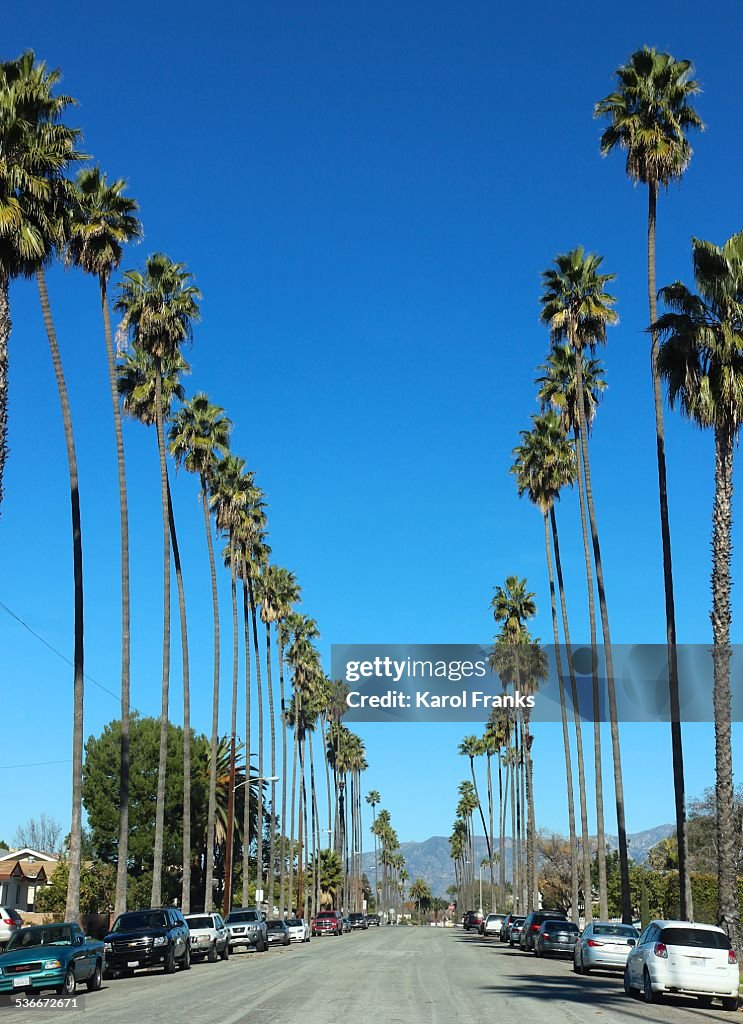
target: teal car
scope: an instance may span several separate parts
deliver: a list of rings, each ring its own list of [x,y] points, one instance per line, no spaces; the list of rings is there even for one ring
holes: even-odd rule
[[[71,923],[45,925],[22,928],[12,936],[0,958],[0,993],[29,992],[51,989],[66,997],[74,996],[78,983],[85,982],[89,991],[96,991],[100,988],[105,964],[104,943],[87,938],[79,925]]]

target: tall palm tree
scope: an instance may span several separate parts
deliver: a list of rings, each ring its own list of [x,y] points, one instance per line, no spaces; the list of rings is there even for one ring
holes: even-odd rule
[[[668,54],[645,46],[632,54],[628,62],[616,70],[617,89],[596,104],[594,116],[607,118],[609,122],[601,137],[601,154],[606,155],[618,148],[626,151],[626,172],[633,183],[644,183],[648,189],[647,257],[649,314],[651,324],[657,321],[655,240],[658,190],[682,176],[691,159],[692,151],[686,133],[691,129],[702,129],[704,124],[688,100],[699,91],[699,84],[692,76],[692,66],[689,60],[677,60]],[[658,334],[651,330],[651,373],[654,402],[667,635],[672,752],[680,882],[680,917],[685,920],[692,916],[691,878],[687,868],[688,850],[676,638],[676,629],[670,530],[668,510],[664,424],[660,377],[657,370]]]
[[[267,691],[269,703],[270,745],[271,759],[271,775],[273,779],[276,775],[276,743],[273,686],[271,630],[272,624],[277,623],[282,613],[280,589],[283,581],[279,567],[272,565],[266,565],[257,581],[257,589],[260,606],[260,616],[265,628]],[[276,837],[276,782],[271,781],[270,837],[269,850],[269,878],[270,890],[273,895],[275,877],[276,859],[275,841]]]
[[[161,252],[147,258],[145,271],[126,271],[119,286],[115,308],[123,314],[122,330],[129,332],[134,342],[152,361],[155,373],[155,420],[160,466],[163,531],[163,643],[161,705],[161,727],[156,810],[153,875],[151,899],[154,906],[160,906],[162,874],[170,664],[170,589],[171,569],[170,552],[171,540],[168,509],[168,489],[162,380],[163,361],[177,355],[182,344],[191,338],[194,322],[198,319],[200,291],[191,283],[192,275],[185,270],[184,264],[173,262]]]
[[[543,516],[546,554],[563,736],[567,789],[569,836],[571,855],[571,909],[574,920],[578,923],[579,903],[578,855],[575,822],[572,762],[567,717],[562,655],[560,645],[550,535],[550,515],[563,487],[572,486],[577,477],[577,463],[575,449],[566,435],[557,412],[551,411],[539,416],[534,416],[532,431],[521,431],[522,443],[513,450],[514,462],[512,469],[516,476],[519,495],[527,494],[532,503],[538,507]],[[587,822],[583,836],[584,855],[588,847]],[[587,868],[584,872],[590,888],[590,854]],[[585,808],[585,794],[583,790],[583,805]],[[572,655],[568,649],[568,662]]]
[[[178,466],[182,466],[189,472],[199,475],[200,497],[204,517],[211,581],[213,624],[213,665],[212,720],[210,751],[204,903],[207,913],[213,908],[214,837],[216,806],[216,786],[220,669],[220,629],[217,581],[209,503],[209,496],[218,462],[229,452],[229,437],[232,425],[221,407],[210,403],[207,394],[198,393],[178,410],[172,420],[168,436],[170,453]]]
[[[69,870],[66,919],[78,920],[81,858],[84,660],[83,554],[77,459],[67,387],[46,284],[45,268],[65,245],[68,214],[73,193],[64,171],[84,156],[76,149],[81,132],[64,124],[62,119],[73,100],[68,96],[53,93],[61,78],[58,70],[48,71],[45,62],[38,62],[30,49],[17,59],[0,64],[0,150],[2,157],[0,175],[0,398],[0,501],[2,497],[2,477],[7,449],[8,348],[10,329],[9,280],[22,274],[35,277],[60,400],[69,473],[73,558],[74,602],[72,788]]]
[[[579,246],[567,253],[557,255],[552,266],[542,274],[543,287],[541,320],[550,326],[553,342],[568,342],[574,355],[583,480],[590,526],[602,629],[607,679],[607,689],[613,760],[621,886],[622,919],[631,924],[632,913],[620,743],[616,703],[612,650],[602,560],[591,480],[582,374],[583,350],[606,341],[606,327],[617,322],[617,315],[613,307],[615,300],[605,289],[615,275],[601,273],[602,257],[586,252]]]
[[[378,849],[378,839],[376,829],[376,806],[380,804],[381,800],[380,793],[376,790],[370,790],[366,797],[366,803],[372,807],[373,823],[371,829],[374,839],[375,873],[375,886],[374,890],[375,898],[375,909],[378,909],[379,894]]]
[[[670,404],[702,428],[712,428],[715,439],[715,488],[713,508],[712,565],[713,696],[716,754],[716,827],[718,870],[718,918],[737,949],[740,937],[736,866],[737,837],[733,819],[733,778],[731,740],[730,643],[731,538],[734,448],[743,418],[743,232],[739,232],[721,246],[696,238],[692,239],[692,257],[696,294],[679,281],[658,292],[668,309],[652,326],[661,340],[658,355],[658,371],[667,384]]]
[[[485,753],[485,747],[480,737],[471,735],[464,738],[459,745],[458,753],[469,758],[471,775],[487,848],[490,868],[490,876],[491,890],[494,884],[493,875],[493,855],[492,846],[479,794],[474,764],[474,758]]]
[[[99,167],[82,169],[77,176],[75,193],[69,216],[66,261],[98,279],[117,455],[120,520],[122,634],[121,665],[121,735],[119,811],[119,835],[117,851],[117,875],[114,913],[118,915],[126,910],[127,890],[130,711],[130,603],[128,509],[124,449],[116,371],[116,358],[110,318],[108,288],[112,272],[120,266],[124,245],[142,236],[142,227],[136,216],[138,208],[136,201],[124,194],[125,183],[122,178],[109,183]],[[190,793],[190,781],[184,776],[184,795]]]

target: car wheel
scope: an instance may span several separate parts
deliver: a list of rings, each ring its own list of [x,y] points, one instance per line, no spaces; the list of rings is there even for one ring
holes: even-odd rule
[[[173,945],[171,945],[168,950],[166,961],[164,967],[164,974],[171,974],[175,973],[176,965]]]
[[[573,969],[574,973],[579,974],[581,973],[580,965],[579,965],[578,961],[574,956],[573,961]]]
[[[87,989],[92,992],[100,990],[102,982],[102,970],[101,963],[97,962],[93,973],[87,982]]]
[[[264,937],[262,940],[261,950],[259,951],[264,952],[264,953],[268,951],[269,945],[267,937]]]
[[[634,996],[634,990],[632,987],[628,968],[626,966],[623,976],[623,981],[624,991],[626,995],[630,996]]]
[[[540,948],[536,943],[533,949],[534,956],[535,955],[538,959],[541,955]]]
[[[660,993],[653,991],[652,984],[649,973],[646,968],[643,977],[643,997],[646,1003],[655,1003],[660,1002]]]
[[[216,945],[216,939],[212,944],[207,954],[207,958],[208,962],[213,963],[217,962],[218,958],[217,946]]]
[[[590,968],[585,965],[582,954],[581,957],[581,970],[582,974],[587,975],[590,973]]]
[[[286,946],[290,945],[290,940],[288,936],[284,939],[283,945]]]
[[[509,947],[512,948],[513,948],[514,944],[513,940],[509,940]]]
[[[721,999],[722,1006],[724,1010],[729,1011],[737,1011],[739,1004],[739,999],[736,995],[736,997],[726,997]]]
[[[180,969],[184,971],[190,970],[191,966],[191,960],[190,947],[188,944],[186,947],[185,954],[182,960],[180,965]]]
[[[57,993],[68,998],[74,996],[76,989],[76,981],[73,968],[71,966],[67,972],[63,984],[56,989]]]

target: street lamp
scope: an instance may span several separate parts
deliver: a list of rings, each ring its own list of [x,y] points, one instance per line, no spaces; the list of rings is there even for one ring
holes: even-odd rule
[[[246,785],[248,781],[252,782],[275,782],[280,780],[280,776],[272,776],[268,777],[251,777],[250,780],[245,779],[235,785],[233,791],[235,791],[242,786]]]
[[[230,911],[232,899],[232,849],[234,841],[234,795],[237,789],[249,782],[277,782],[280,776],[262,777],[253,777],[248,774],[242,781],[232,786],[228,803],[228,816],[225,858],[223,909],[223,915],[226,916]],[[247,769],[249,774],[250,765],[248,761]],[[234,771],[231,775],[231,781],[234,777]],[[243,837],[245,843],[248,837]]]

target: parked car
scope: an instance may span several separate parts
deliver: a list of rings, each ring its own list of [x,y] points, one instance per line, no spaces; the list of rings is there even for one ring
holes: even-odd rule
[[[8,941],[4,953],[0,954],[0,993],[17,992],[37,992],[44,989],[53,989],[59,994],[69,998],[75,994],[78,983],[85,982],[89,991],[100,990],[105,963],[105,951],[103,942],[87,938],[77,923],[48,924],[17,929]]]
[[[311,932],[312,936],[316,936],[328,934],[343,935],[343,924],[342,917],[339,911],[321,911],[313,919],[311,925]]]
[[[349,930],[356,930],[360,929],[365,930],[368,928],[368,923],[366,917],[363,913],[351,913],[348,918],[349,922]]]
[[[228,915],[225,922],[229,931],[229,946],[230,952],[240,948],[254,949],[259,952],[265,952],[268,948],[268,935],[266,923],[259,909],[255,908],[233,908]]]
[[[519,936],[519,948],[523,951],[534,951],[534,941],[544,921],[551,920],[566,920],[565,914],[559,911],[542,910],[531,912],[527,915]]]
[[[481,935],[500,935],[500,931],[506,917],[504,914],[489,914],[484,919],[480,926],[479,930]]]
[[[381,923],[380,919],[380,915],[377,913],[372,913],[367,915],[367,922],[369,926],[374,926],[379,927]]]
[[[525,917],[516,916],[512,916],[508,931],[508,940],[510,948],[519,943],[522,929],[525,922]]]
[[[349,917],[347,915],[342,917],[343,933],[347,933],[351,931],[351,926]]]
[[[624,970],[630,950],[637,942],[640,933],[631,925],[597,921],[586,926],[574,948],[573,968],[576,973],[587,974],[594,968]]]
[[[478,930],[483,920],[483,915],[481,911],[476,911],[472,910],[466,912],[463,919],[463,926],[465,931],[469,931],[471,929]]]
[[[0,947],[4,947],[15,933],[19,929],[23,926],[22,918],[16,910],[0,906]]]
[[[647,1003],[659,1002],[665,992],[697,996],[703,1005],[708,1005],[714,997],[720,998],[724,1010],[734,1011],[738,1008],[740,979],[737,957],[725,932],[716,926],[679,921],[654,920],[644,929],[635,946],[630,949],[624,973],[624,987],[627,994],[641,993]]]
[[[270,919],[266,922],[269,945],[278,945],[289,946],[291,941],[288,927],[283,919]]]
[[[229,957],[229,931],[220,914],[216,913],[207,914],[189,914],[184,917],[189,930],[191,946],[191,957],[205,957],[210,962],[216,962],[220,958],[226,961]]]
[[[564,920],[555,920],[551,919],[543,922],[541,927],[534,940],[534,952],[537,957],[544,957],[552,955],[566,955],[573,956],[575,946],[580,934],[579,928],[575,923]]]
[[[116,919],[112,930],[104,939],[106,955],[106,969],[115,975],[130,975],[138,969],[162,966],[165,973],[174,973],[177,965],[183,970],[190,970],[190,933],[181,911],[175,908],[150,908],[142,910],[125,912]]]
[[[500,939],[503,942],[508,941],[508,930],[510,926],[510,923],[517,915],[512,912],[505,916],[504,920],[501,926]]]
[[[284,921],[289,933],[290,941],[297,942],[310,942],[311,934],[310,924],[303,919],[297,918],[289,918]]]

